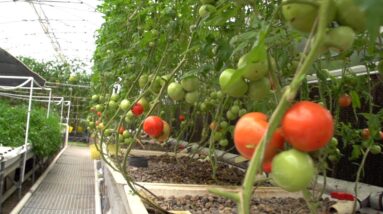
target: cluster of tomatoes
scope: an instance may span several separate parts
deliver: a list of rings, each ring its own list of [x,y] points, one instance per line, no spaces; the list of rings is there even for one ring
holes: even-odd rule
[[[308,152],[316,151],[324,147],[330,142],[334,132],[334,123],[331,113],[325,108],[319,104],[307,101],[300,101],[291,106],[283,117],[280,128],[275,131],[265,150],[263,162],[264,171],[271,173],[271,177],[277,185],[289,191],[299,191],[309,186],[315,173],[315,169],[313,161]],[[236,148],[241,155],[250,160],[254,152],[268,128],[267,116],[259,112],[253,112],[244,115],[240,118],[235,127],[234,134],[234,141]],[[285,141],[290,145],[290,149],[283,151]]]
[[[366,28],[366,16],[362,9],[352,0],[335,0],[330,2],[330,6],[326,18],[329,26],[325,35],[324,43],[320,52],[325,52],[329,50],[340,51],[350,50],[354,42],[356,33],[363,32]],[[312,31],[315,22],[318,16],[319,6],[317,5],[301,3],[294,3],[290,4],[287,4],[282,7],[282,12],[285,19],[293,28],[302,32],[308,33]],[[314,1],[314,3],[320,3],[320,1]],[[333,22],[336,22],[336,25],[332,24]]]

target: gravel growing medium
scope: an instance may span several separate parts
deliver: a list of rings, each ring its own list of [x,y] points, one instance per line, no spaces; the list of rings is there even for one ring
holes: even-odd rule
[[[169,210],[187,210],[194,214],[233,214],[237,213],[236,205],[233,201],[220,197],[205,194],[201,196],[193,196],[187,195],[183,197],[172,197],[166,198],[160,197],[154,201],[164,209]],[[253,198],[251,202],[251,214],[288,214],[292,213],[297,214],[306,214],[310,213],[304,199],[284,198],[277,198],[261,199]],[[326,199],[321,202],[321,207],[318,213],[325,214],[333,202]],[[149,213],[153,214],[157,214],[156,211],[149,208]]]
[[[136,181],[147,182],[181,183],[186,184],[207,184],[230,185],[240,185],[244,177],[244,172],[234,167],[230,167],[227,165],[219,163],[217,170],[217,180],[212,179],[212,169],[209,161],[200,161],[186,156],[177,158],[170,156],[164,155],[162,156],[153,156],[149,157],[149,163],[147,168],[140,168],[130,167],[129,170],[130,174]]]

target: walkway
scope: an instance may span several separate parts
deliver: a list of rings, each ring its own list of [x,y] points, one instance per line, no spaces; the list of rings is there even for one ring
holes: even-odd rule
[[[88,147],[78,147],[69,145],[63,153],[54,166],[27,202],[21,211],[22,214],[91,214],[95,214],[95,177],[93,160],[91,160]]]

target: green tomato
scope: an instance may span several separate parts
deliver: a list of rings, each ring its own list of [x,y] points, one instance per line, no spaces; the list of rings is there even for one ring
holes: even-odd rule
[[[295,29],[304,32],[309,32],[311,31],[316,18],[317,18],[318,14],[318,8],[312,5],[308,4],[291,3],[286,5],[282,6],[282,13],[287,22]],[[288,0],[286,0],[281,1],[284,2]]]
[[[195,104],[198,100],[199,96],[199,92],[197,91],[193,91],[195,92],[190,92],[186,93],[185,97],[185,101],[190,104]]]
[[[187,92],[191,92],[197,90],[200,85],[199,79],[198,78],[194,76],[190,76],[190,77],[185,78],[181,80],[181,84],[184,90],[189,91]]]
[[[269,69],[267,59],[262,60],[260,61],[256,59],[251,59],[249,54],[244,54],[239,60],[237,65],[238,69],[244,69],[243,77],[249,80],[254,81],[258,80],[263,77],[265,76]]]
[[[367,19],[366,21],[366,16],[362,9],[356,4],[354,0],[336,0],[335,2],[337,15],[336,18],[338,22],[342,25],[348,26],[350,27],[357,32],[362,32],[366,29]]]
[[[161,89],[161,81],[162,83],[161,77],[159,77],[157,76],[154,80],[150,87],[150,90],[155,93],[159,93]]]
[[[113,134],[113,129],[107,129],[104,131],[104,135],[107,136],[111,136],[112,132]]]
[[[231,69],[225,69],[221,74],[219,78],[219,83],[222,91],[227,94],[234,97],[241,97],[247,93],[248,87],[247,83],[241,78],[238,79],[234,81],[232,81],[233,76],[236,71],[237,70]]]
[[[219,141],[219,145],[222,147],[227,147],[229,143],[230,142],[226,139],[223,139]]]
[[[382,151],[381,147],[379,145],[375,144],[371,146],[370,149],[371,154],[376,155],[381,153]]]
[[[90,128],[94,128],[95,127],[95,123],[93,122],[89,122],[88,125]]]
[[[149,79],[148,75],[144,74],[140,76],[139,81],[139,86],[142,90],[144,88],[147,83]]]
[[[116,108],[118,105],[114,100],[110,100],[108,104],[108,106],[112,109]]]
[[[240,109],[238,113],[239,117],[240,117],[247,113],[247,110],[245,109]]]
[[[331,147],[337,147],[339,143],[337,139],[338,138],[333,137],[332,138],[329,144],[330,144]]]
[[[199,9],[199,13],[200,17],[202,17],[203,18],[208,16],[216,11],[216,10],[215,6],[209,4],[206,4],[202,5]]]
[[[220,123],[220,128],[225,129],[229,126],[229,123],[227,121],[223,121],[221,122]]]
[[[117,94],[113,94],[110,98],[111,101],[117,101],[119,97],[119,95]]]
[[[97,95],[93,95],[91,98],[91,99],[93,102],[97,102],[99,100],[99,96]]]
[[[315,174],[315,170],[313,161],[309,155],[294,149],[289,149],[291,150],[284,151],[278,154],[273,158],[272,163],[272,168],[271,177],[274,183],[287,191],[292,192],[299,191],[304,189],[308,187],[313,179]]]
[[[215,132],[213,137],[215,141],[218,141],[222,139],[223,137],[223,133],[221,132],[217,132],[219,131]]]
[[[127,138],[131,136],[128,130],[124,130],[122,136],[124,137],[122,138]]]
[[[235,120],[237,118],[235,114],[231,111],[227,111],[226,114],[227,119],[230,120]]]
[[[170,98],[176,101],[180,101],[180,100],[184,99],[185,95],[185,93],[180,83],[173,82],[168,85],[167,92]]]
[[[239,113],[240,107],[237,105],[233,105],[235,106],[232,106],[230,110],[233,114],[237,115]]]
[[[249,88],[248,95],[250,98],[251,99],[258,101],[263,99],[267,97],[271,92],[271,88],[269,80],[267,78],[263,77],[263,78],[257,81],[252,82],[249,84]]]
[[[129,100],[125,99],[123,99],[120,103],[119,107],[123,110],[126,111],[129,109],[130,104]]]
[[[206,103],[201,103],[200,106],[200,110],[203,112],[207,110],[207,106]]]
[[[98,103],[95,107],[96,110],[100,112],[103,111],[104,108],[103,105],[99,104]]]
[[[353,29],[347,26],[340,26],[329,30],[326,35],[324,45],[336,51],[345,51],[351,49],[354,42],[356,36]]]
[[[333,155],[329,155],[328,158],[331,162],[335,162],[338,161],[339,157],[337,155],[331,154]]]
[[[222,99],[224,96],[224,95],[221,91],[217,91],[217,97],[218,99]]]

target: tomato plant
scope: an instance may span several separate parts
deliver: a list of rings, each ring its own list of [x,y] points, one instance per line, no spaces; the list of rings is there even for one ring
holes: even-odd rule
[[[332,116],[330,112],[326,109],[320,105],[312,102],[306,101],[300,101],[295,104],[289,109],[287,111],[282,120],[282,129],[283,135],[286,139],[288,143],[292,145],[295,148],[302,151],[308,152],[317,150],[325,146],[329,142],[333,135],[334,131],[334,124]]]

